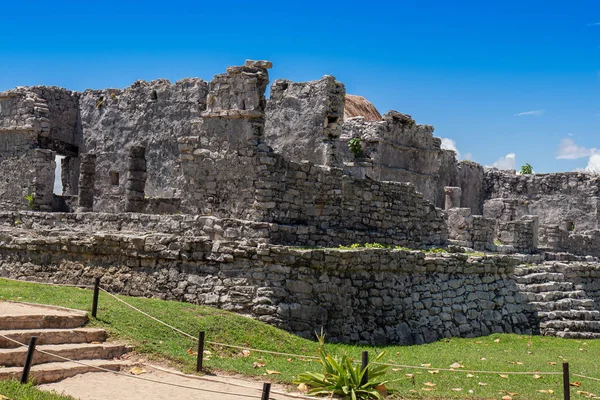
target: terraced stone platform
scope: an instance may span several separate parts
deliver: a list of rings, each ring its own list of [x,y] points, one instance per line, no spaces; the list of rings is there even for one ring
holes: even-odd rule
[[[540,335],[553,336],[564,338],[570,338],[591,339],[600,338],[600,312],[595,307],[594,300],[588,296],[580,286],[566,280],[565,276],[555,264],[543,264],[532,266],[522,266],[515,269],[515,276],[519,289],[531,308],[533,318],[532,325],[539,324]]]

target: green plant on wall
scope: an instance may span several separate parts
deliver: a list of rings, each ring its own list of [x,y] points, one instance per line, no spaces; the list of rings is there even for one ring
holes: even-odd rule
[[[532,166],[528,163],[527,163],[521,167],[520,173],[523,174],[533,174],[533,170]]]
[[[363,156],[363,152],[361,143],[361,139],[357,137],[353,138],[348,141],[348,147],[349,149],[356,158],[359,158]]]
[[[24,199],[27,200],[29,208],[32,209],[34,208],[35,202],[35,195],[34,193],[30,193],[30,194],[24,196]]]

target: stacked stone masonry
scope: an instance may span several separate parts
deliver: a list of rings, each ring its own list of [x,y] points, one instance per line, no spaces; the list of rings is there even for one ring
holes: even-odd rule
[[[188,301],[240,312],[307,337],[321,326],[336,341],[368,343],[424,343],[444,337],[485,335],[491,332],[541,333],[565,337],[596,337],[600,335],[599,289],[595,283],[600,253],[600,178],[582,173],[524,175],[490,169],[469,161],[457,161],[455,152],[443,149],[431,126],[417,124],[410,116],[392,110],[382,116],[372,107],[369,116],[345,118],[345,86],[330,75],[313,82],[274,81],[267,100],[270,61],[248,61],[242,66],[231,67],[208,83],[200,79],[140,81],[125,89],[90,90],[80,93],[54,87],[21,87],[0,94],[0,276],[70,283],[87,283],[100,275],[111,290],[123,293]],[[452,252],[479,251],[517,254],[475,257],[464,254],[438,254],[407,250],[447,246]],[[375,242],[399,248],[345,251],[333,246]],[[61,156],[62,193],[53,193],[56,156]]]

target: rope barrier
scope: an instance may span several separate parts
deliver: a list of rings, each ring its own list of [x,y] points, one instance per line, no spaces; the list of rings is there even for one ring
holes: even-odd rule
[[[391,363],[372,362],[372,364],[379,365],[385,365],[391,367],[422,370],[467,373],[492,374],[519,375],[562,375],[562,372],[547,372],[495,371],[486,371],[446,368],[440,368],[406,365]],[[279,352],[257,349],[245,346],[240,346],[210,341],[206,341],[206,343],[217,346],[250,351],[278,356],[293,357],[304,359],[320,359],[320,357],[302,355],[290,353]],[[113,298],[156,322],[161,324],[195,341],[199,339],[145,312],[121,299],[117,296],[100,287],[99,289]],[[20,282],[44,284],[50,285],[63,286],[63,284],[32,282],[17,280],[6,278],[1,278],[9,280]],[[89,285],[70,285],[64,284],[64,286],[81,287],[94,287]],[[583,377],[588,379],[600,381],[599,379],[577,375],[573,375]]]
[[[523,375],[562,375],[562,372],[528,372],[514,371],[510,372],[498,371],[484,371],[460,369],[448,368],[438,368],[418,366],[414,366],[389,363],[372,362],[372,364],[379,365],[384,365],[392,367],[410,369],[446,371],[447,372],[455,372],[487,374]],[[320,359],[320,357],[295,354],[256,349],[250,347],[233,345],[210,341],[205,342],[214,346],[218,346],[269,354],[279,356],[293,357],[307,359]],[[99,289],[133,309],[139,312],[157,322],[198,342],[198,338],[193,336],[154,317],[128,303],[102,288]]]
[[[574,376],[582,378],[591,380],[600,382],[600,379],[586,376],[581,374],[571,374]]]
[[[93,285],[76,284],[72,284],[50,283],[46,282],[30,281],[17,279],[2,277],[0,277],[0,279],[15,282],[23,283],[38,284],[52,286],[74,287],[77,288],[89,288],[87,289],[93,288]]]

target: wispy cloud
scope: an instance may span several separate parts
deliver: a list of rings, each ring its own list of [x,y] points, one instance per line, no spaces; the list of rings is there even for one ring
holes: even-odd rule
[[[558,159],[577,159],[581,158],[590,157],[596,154],[600,154],[600,150],[596,148],[588,148],[581,146],[577,145],[573,139],[567,138],[563,138],[559,144],[556,157]]]
[[[540,110],[535,110],[523,112],[514,115],[517,116],[540,116],[544,114],[545,112],[546,111],[542,109]]]
[[[496,168],[502,170],[515,170],[516,168],[516,154],[514,153],[510,153],[505,156],[500,158],[491,165],[486,165],[486,167],[491,168]]]
[[[455,152],[456,153],[456,157],[459,161],[461,158],[461,154],[457,148],[455,140],[448,138],[441,138],[441,148],[445,150],[451,150]]]
[[[588,26],[600,26],[600,22],[596,22],[594,23],[590,23],[586,25]]]

